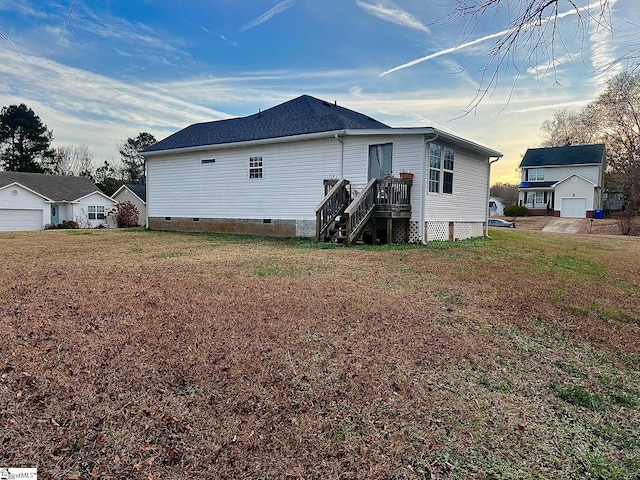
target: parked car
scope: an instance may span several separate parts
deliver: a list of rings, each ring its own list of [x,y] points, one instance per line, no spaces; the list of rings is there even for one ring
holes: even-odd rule
[[[491,227],[501,227],[512,228],[516,228],[516,227],[515,223],[500,219],[489,219],[488,222],[488,226]]]

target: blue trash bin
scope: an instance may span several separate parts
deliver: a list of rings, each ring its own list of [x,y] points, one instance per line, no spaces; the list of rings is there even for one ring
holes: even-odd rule
[[[596,209],[594,213],[594,217],[597,219],[602,219],[603,217],[603,209]]]

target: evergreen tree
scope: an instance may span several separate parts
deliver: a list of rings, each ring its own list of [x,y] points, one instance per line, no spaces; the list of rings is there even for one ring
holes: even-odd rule
[[[53,134],[33,111],[24,104],[3,107],[0,113],[0,165],[4,170],[39,173],[48,173],[50,163],[54,156],[54,151],[51,147],[51,142],[53,138]]]
[[[146,180],[145,173],[145,162],[144,157],[139,153],[144,149],[156,143],[155,137],[151,133],[142,132],[133,138],[129,138],[121,144],[119,151],[122,157],[123,169],[125,175],[131,183],[138,184],[144,184]]]

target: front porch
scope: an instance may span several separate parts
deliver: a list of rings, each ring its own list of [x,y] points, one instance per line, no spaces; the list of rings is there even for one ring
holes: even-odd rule
[[[371,179],[366,185],[360,187],[345,179],[330,179],[324,181],[325,197],[316,210],[316,240],[339,243],[349,246],[361,240],[365,243],[392,243],[394,238],[398,238],[398,231],[402,229],[401,236],[404,242],[409,242],[409,220],[411,216],[411,190],[413,180],[388,177]]]

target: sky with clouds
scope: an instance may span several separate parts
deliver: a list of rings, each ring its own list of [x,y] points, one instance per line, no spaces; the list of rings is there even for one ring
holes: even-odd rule
[[[25,102],[54,133],[54,145],[88,145],[97,164],[118,161],[118,143],[145,130],[160,139],[192,123],[252,114],[306,93],[360,112],[395,127],[438,127],[505,153],[493,169],[492,181],[518,181],[517,165],[527,148],[539,146],[541,123],[561,107],[579,108],[595,98],[609,76],[622,70],[623,65],[602,69],[624,53],[637,36],[639,22],[637,0],[609,0],[610,10],[604,18],[611,29],[596,21],[599,2],[577,1],[586,7],[581,18],[562,0],[553,56],[541,49],[532,53],[525,44],[501,65],[497,83],[491,83],[492,66],[484,70],[485,53],[509,33],[508,9],[502,8],[470,25],[460,21],[442,22],[454,1],[408,0],[253,0],[249,3],[229,0],[0,0],[0,107]],[[474,109],[474,99],[488,86],[488,92]],[[515,5],[529,2],[513,0]]]

